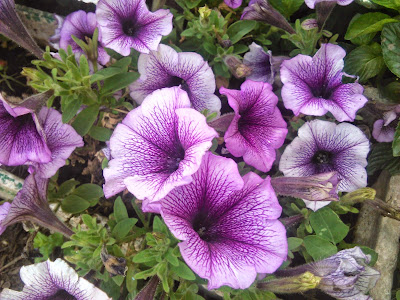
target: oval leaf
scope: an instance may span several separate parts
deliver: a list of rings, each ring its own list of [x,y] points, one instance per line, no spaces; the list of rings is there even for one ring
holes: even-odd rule
[[[384,26],[381,36],[382,42],[381,42],[383,57],[386,64],[392,73],[393,73],[400,78],[400,58],[399,60],[400,54],[400,23],[394,23],[392,24],[388,24]]]
[[[311,236],[306,236],[304,239],[304,244],[306,249],[308,253],[315,261],[323,259],[333,255],[337,253],[337,249],[335,245],[334,245],[328,241],[320,237],[313,235],[309,235]]]
[[[388,15],[377,12],[372,13],[368,13],[358,17],[355,21],[351,23],[345,35],[345,39],[350,40],[363,35],[375,32],[381,31],[383,27],[386,23],[397,22],[399,21],[392,18]]]

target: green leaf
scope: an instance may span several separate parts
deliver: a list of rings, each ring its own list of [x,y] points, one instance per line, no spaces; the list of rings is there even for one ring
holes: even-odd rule
[[[172,265],[177,267],[179,266],[179,262],[178,258],[174,255],[173,250],[174,249],[168,248],[168,250],[165,255],[166,260]]]
[[[134,279],[134,270],[133,266],[130,265],[128,268],[127,274],[126,277],[126,286],[129,293],[134,292],[137,288],[137,280]]]
[[[368,255],[371,255],[371,260],[369,264],[370,266],[374,266],[378,258],[378,253],[372,249],[368,247],[364,246],[359,246],[364,253]]]
[[[330,241],[335,244],[341,241],[345,238],[349,231],[349,227],[343,223],[337,214],[333,210],[328,207],[324,207],[312,213],[309,218],[311,225],[315,232],[317,236]]]
[[[372,13],[368,13],[364,14],[359,17],[353,22],[349,26],[344,39],[350,40],[366,34],[377,32],[381,31],[383,27],[386,23],[397,22],[399,21],[392,18],[388,15],[378,12],[374,12]]]
[[[304,244],[308,254],[312,257],[315,261],[323,259],[333,255],[337,253],[337,249],[335,245],[334,245],[328,241],[318,236],[313,235],[309,235],[304,238]]]
[[[379,170],[388,170],[391,175],[400,174],[400,157],[393,157],[392,143],[379,143],[374,145],[368,159],[367,171],[368,175],[372,175],[374,173]]]
[[[104,194],[103,195],[103,190],[99,185],[95,184],[83,184],[74,190],[73,194],[86,199],[99,198],[101,198]]]
[[[113,277],[112,276],[113,281],[119,286],[121,286],[125,278],[125,277],[121,275],[117,275]]]
[[[82,212],[83,211],[90,207],[90,202],[86,200],[85,199],[75,195],[69,195],[61,202],[61,207],[63,210],[65,212],[73,214]]]
[[[400,156],[400,122],[399,122],[396,129],[394,139],[392,143],[393,152],[393,156],[397,157]]]
[[[251,31],[256,27],[257,23],[256,21],[250,20],[239,20],[230,25],[227,30],[227,35],[229,36],[230,40],[233,44],[237,43],[240,39]]]
[[[293,237],[289,237],[288,240],[288,246],[289,250],[292,250],[298,248],[303,242],[304,241],[300,238]]]
[[[358,47],[352,51],[347,56],[345,60],[345,65],[344,70],[346,73],[359,76],[359,80],[361,83],[366,81],[368,79],[374,77],[379,73],[385,68],[385,63],[383,59],[381,47],[379,44],[375,43],[369,46],[365,45]]]
[[[170,267],[171,271],[175,273],[178,276],[183,279],[190,280],[195,280],[196,278],[195,274],[193,272],[184,262],[180,261],[178,266],[175,266],[171,265]]]
[[[370,0],[376,4],[392,9],[394,9],[398,11],[400,11],[400,0]]]
[[[304,0],[269,0],[269,3],[282,14],[287,18],[289,18],[292,14],[296,12],[304,2]]]
[[[153,222],[153,231],[163,233],[168,234],[168,230],[166,225],[163,222],[158,216],[155,216]]]
[[[75,116],[82,105],[82,100],[80,97],[76,98],[75,97],[71,95],[71,96],[62,97],[61,103],[62,113],[62,122],[65,123],[69,122]]]
[[[99,111],[99,107],[96,105],[92,106],[90,106],[81,111],[73,122],[72,125],[75,130],[82,136],[86,135],[89,131],[93,124],[97,118]]]
[[[110,94],[125,88],[137,79],[139,78],[140,74],[137,72],[129,72],[122,74],[118,74],[105,80],[104,81],[104,85],[102,89],[101,90],[101,95]]]
[[[143,263],[148,262],[155,261],[156,257],[159,257],[159,252],[153,249],[146,249],[137,253],[133,258],[133,262],[136,263]]]
[[[393,24],[389,24],[385,25],[382,31],[381,38],[382,51],[384,60],[386,64],[392,73],[399,77],[400,77],[400,58],[399,60],[400,54],[400,23],[395,23]]]
[[[60,198],[65,196],[71,192],[79,183],[80,182],[73,179],[71,179],[64,182],[60,185],[58,190],[56,194],[56,196]]]
[[[120,240],[127,236],[127,235],[137,222],[138,220],[134,218],[130,218],[121,221],[116,224],[112,231],[112,235],[117,239]]]
[[[82,76],[86,76],[89,75],[89,70],[90,72],[89,65],[87,59],[85,55],[81,55],[79,60],[79,64],[80,72]]]
[[[112,132],[110,129],[103,127],[96,126],[92,126],[92,128],[90,129],[88,134],[93,138],[99,141],[105,142],[109,140],[112,134]]]
[[[128,213],[125,205],[122,200],[120,196],[118,197],[117,197],[114,203],[114,216],[117,222],[119,222],[123,220],[128,219]]]

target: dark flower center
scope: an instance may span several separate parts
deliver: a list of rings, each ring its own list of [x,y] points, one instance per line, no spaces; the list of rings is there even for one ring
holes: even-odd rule
[[[188,85],[185,80],[179,77],[175,76],[173,76],[169,81],[166,86],[167,87],[181,86],[182,89],[187,92],[190,97],[190,90]]]
[[[76,298],[68,293],[68,292],[64,290],[60,290],[55,294],[53,295],[48,298],[45,299],[49,300],[76,300]]]
[[[192,222],[193,229],[197,232],[199,236],[203,241],[210,242],[216,239],[215,235],[211,234],[210,231],[212,224],[204,207],[196,214]]]
[[[168,156],[166,162],[166,170],[168,173],[172,173],[176,171],[179,167],[180,162],[184,159],[185,155],[185,151],[182,146],[182,145],[179,144],[176,148],[175,151]]]
[[[313,96],[317,98],[330,99],[331,95],[332,96],[334,89],[330,88],[327,87],[327,83],[324,83],[323,85],[316,88],[311,88],[311,89]]]
[[[331,152],[320,150],[321,151],[317,151],[313,157],[312,160],[313,163],[319,165],[323,165],[330,164],[333,156]]]
[[[125,35],[133,37],[136,35],[138,28],[138,27],[134,21],[130,19],[128,20],[126,20],[122,21],[122,29]]]

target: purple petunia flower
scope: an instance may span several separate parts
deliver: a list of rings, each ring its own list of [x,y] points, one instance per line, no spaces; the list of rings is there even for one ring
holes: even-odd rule
[[[0,205],[0,235],[4,232],[7,226],[3,226],[2,223],[3,221],[7,216],[9,212],[11,204],[8,202],[3,203],[5,204]]]
[[[150,50],[156,50],[161,40],[162,36],[168,35],[172,30],[172,15],[169,10],[161,9],[151,13],[146,6],[145,0],[100,0],[97,5],[96,14],[97,20],[102,37],[102,41],[105,46],[114,50],[122,55],[127,56],[130,54],[131,48],[143,53],[149,53]]]
[[[190,107],[190,101],[186,92],[178,87],[156,90],[144,100],[141,106],[130,112],[116,128],[110,140],[111,157],[108,168],[104,170],[105,183],[104,188],[105,197],[109,197],[118,193],[126,188],[139,199],[148,198],[149,202],[157,201],[163,198],[175,187],[190,183],[193,175],[199,168],[203,155],[211,147],[213,138],[218,136],[214,129],[208,126],[203,115]]]
[[[242,0],[224,0],[224,3],[228,6],[234,9],[235,9],[241,6],[242,2]]]
[[[398,120],[397,114],[400,113],[400,104],[393,109],[384,113],[383,115],[383,119],[380,119],[374,122],[372,136],[379,142],[392,142],[394,138],[396,129],[398,122],[399,118]]]
[[[25,179],[22,189],[17,194],[12,202],[6,217],[1,222],[1,227],[6,227],[15,223],[23,221],[31,221],[44,227],[61,233],[67,237],[69,237],[74,233],[57,218],[49,207],[47,197],[48,179],[44,179],[32,174]]]
[[[280,74],[283,85],[282,90],[282,97],[285,107],[292,110],[296,116],[302,113],[308,115],[321,116],[326,114],[329,110],[338,121],[353,121],[356,115],[357,110],[364,106],[368,99],[362,95],[363,87],[357,83],[342,84],[342,80],[344,63],[343,59],[346,54],[344,50],[339,46],[331,44],[323,44],[316,54],[312,57],[300,54],[293,58],[282,63]]]
[[[316,4],[323,2],[335,2],[340,5],[343,6],[344,6],[348,5],[354,1],[355,0],[305,0],[306,5],[310,8],[313,9],[314,9]]]
[[[270,183],[270,178],[263,179],[251,172],[241,178],[236,164],[233,160],[217,156],[208,152],[205,156],[198,172],[193,175],[193,182],[187,185],[179,187],[169,193],[161,202],[161,212],[165,222],[175,237],[183,241],[179,245],[183,259],[199,276],[208,279],[208,288],[213,289],[226,285],[236,289],[245,289],[252,284],[258,273],[273,273],[287,257],[287,243],[285,227],[276,219],[280,216],[282,209],[279,204]]]
[[[72,49],[74,53],[84,54],[83,49],[72,39],[72,35],[85,42],[87,37],[88,38],[92,39],[93,34],[97,26],[96,15],[91,12],[87,13],[83,10],[79,10],[68,15],[65,19],[60,30],[60,39],[59,44],[61,49],[67,50],[68,45],[71,45]],[[103,65],[104,65],[109,61],[110,57],[99,42],[98,45],[98,62]],[[101,41],[101,33],[99,32],[98,40]]]
[[[24,266],[20,270],[20,276],[25,285],[22,291],[16,291],[8,289],[4,289],[0,295],[0,299],[5,300],[52,299],[56,300],[61,299],[94,300],[112,300],[106,294],[84,278],[80,278],[73,268],[69,266],[66,262],[59,258],[53,262],[49,260],[32,265]]]
[[[350,192],[367,185],[367,176],[365,168],[367,164],[366,158],[369,151],[369,141],[362,131],[355,126],[348,123],[342,123],[338,125],[332,122],[318,120],[314,120],[304,124],[298,131],[298,136],[286,148],[280,160],[279,168],[285,176],[294,177],[304,177],[332,171],[336,171],[340,181],[338,185],[338,191]],[[329,201],[319,201],[317,202],[312,202],[315,210],[329,204]]]
[[[287,125],[277,107],[278,98],[272,91],[272,86],[268,83],[258,82],[247,80],[241,85],[241,90],[231,90],[221,87],[220,93],[227,96],[229,104],[235,111],[235,115],[224,137],[227,149],[236,157],[243,156],[244,161],[248,164],[264,172],[269,171],[276,157],[276,149],[281,147],[287,134]]]
[[[155,90],[167,87],[179,86],[188,93],[190,101],[195,109],[200,111],[206,109],[213,111],[219,111],[221,107],[220,99],[214,94],[216,86],[213,72],[206,61],[199,54],[191,52],[184,52],[178,53],[172,48],[166,45],[160,44],[157,51],[152,51],[148,54],[140,54],[138,62],[138,71],[142,76],[130,86],[131,96],[134,100],[140,104],[147,95],[151,94]]]
[[[35,170],[41,178],[49,178],[55,174],[57,170],[65,164],[65,160],[68,158],[75,148],[83,146],[83,140],[70,125],[62,123],[61,114],[55,110],[47,107],[42,107],[38,113],[31,109],[23,106],[10,106],[0,95],[0,134],[2,137],[0,144],[0,163],[9,166],[14,166],[26,164],[31,166],[31,171]]]

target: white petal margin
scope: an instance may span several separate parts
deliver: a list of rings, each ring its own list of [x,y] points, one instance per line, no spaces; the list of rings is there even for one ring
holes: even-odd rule
[[[61,259],[57,259],[56,261],[52,262],[48,260],[44,262],[27,266],[23,266],[20,271],[20,276],[25,285],[21,292],[8,289],[4,289],[0,295],[0,300],[12,300],[51,299],[59,290],[64,290],[78,300],[111,300],[112,298],[85,279],[78,276],[74,269]]]

